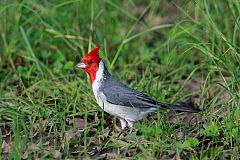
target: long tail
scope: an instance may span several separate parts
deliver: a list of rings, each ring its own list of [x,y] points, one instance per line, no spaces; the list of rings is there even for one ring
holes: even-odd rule
[[[186,112],[197,113],[201,111],[202,110],[198,109],[192,107],[185,103],[173,104],[167,104],[159,103],[159,106],[163,108],[172,110],[180,112]]]

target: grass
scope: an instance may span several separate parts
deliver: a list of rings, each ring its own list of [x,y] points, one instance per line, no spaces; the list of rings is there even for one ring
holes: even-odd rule
[[[240,93],[240,36],[239,32],[240,6],[238,0],[226,1],[199,1],[129,1],[93,1],[69,0],[53,1],[11,0],[1,0],[0,5],[0,116],[0,141],[2,145],[0,149],[0,158],[19,159],[27,159],[40,158],[44,159],[99,158],[106,158],[157,159],[161,158],[188,159],[218,159],[222,158],[239,159],[240,137],[239,117]],[[103,112],[95,101],[87,75],[83,71],[73,70],[75,64],[90,50],[97,44],[101,45],[101,56],[105,61],[113,76],[129,85],[154,97],[160,101],[172,103],[183,101],[190,103],[203,110],[199,115],[186,114],[177,115],[170,112],[162,112],[136,123],[133,132],[126,130],[120,136],[118,129],[119,123],[116,118]]]

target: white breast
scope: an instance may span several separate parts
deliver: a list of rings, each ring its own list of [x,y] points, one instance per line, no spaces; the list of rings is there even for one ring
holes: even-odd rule
[[[100,61],[98,70],[96,74],[96,78],[92,85],[93,92],[98,104],[99,104],[100,107],[103,108],[103,103],[98,93],[99,93],[99,89],[101,85],[103,80],[104,66],[103,61]]]
[[[112,103],[107,102],[106,97],[99,89],[101,86],[104,80],[104,65],[102,61],[100,61],[98,70],[96,74],[96,78],[92,85],[93,92],[97,102],[99,106],[107,112],[113,115],[117,115],[117,116],[122,118],[132,120],[130,121],[135,121],[142,118],[142,116],[139,109],[136,108],[123,106],[111,104]]]

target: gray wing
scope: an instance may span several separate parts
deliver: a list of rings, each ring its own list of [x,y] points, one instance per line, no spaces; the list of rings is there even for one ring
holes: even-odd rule
[[[116,80],[110,76],[108,76],[105,80],[105,81],[101,89],[106,98],[106,100],[110,103],[118,105],[126,106],[131,107],[141,108],[141,110],[146,110],[148,111],[154,108],[169,109],[182,112],[189,112],[196,113],[201,111],[201,110],[193,108],[185,103],[181,103],[173,105],[158,102],[153,99],[147,95],[131,88]]]
[[[129,87],[118,81],[110,76],[108,76],[105,80],[101,90],[106,97],[106,98],[108,102],[113,104],[127,106],[131,107],[146,108],[155,108],[157,104],[157,102],[153,99],[147,95],[140,92]]]

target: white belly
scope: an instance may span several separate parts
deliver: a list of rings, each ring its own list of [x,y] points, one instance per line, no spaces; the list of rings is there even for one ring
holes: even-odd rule
[[[143,115],[142,114],[138,108],[130,107],[123,106],[119,105],[112,104],[106,101],[106,97],[100,92],[94,92],[94,95],[98,104],[104,111],[108,113],[124,119],[132,121],[136,121],[142,118]]]
[[[99,90],[104,77],[103,76],[103,65],[101,61],[97,73],[96,78],[92,85],[93,92],[97,102],[100,107],[105,111],[110,114],[115,115],[119,117],[127,120],[134,121],[141,119],[143,116],[143,115],[140,111],[140,109],[132,107],[128,107],[119,105],[115,105],[108,102],[107,101],[105,95]]]

